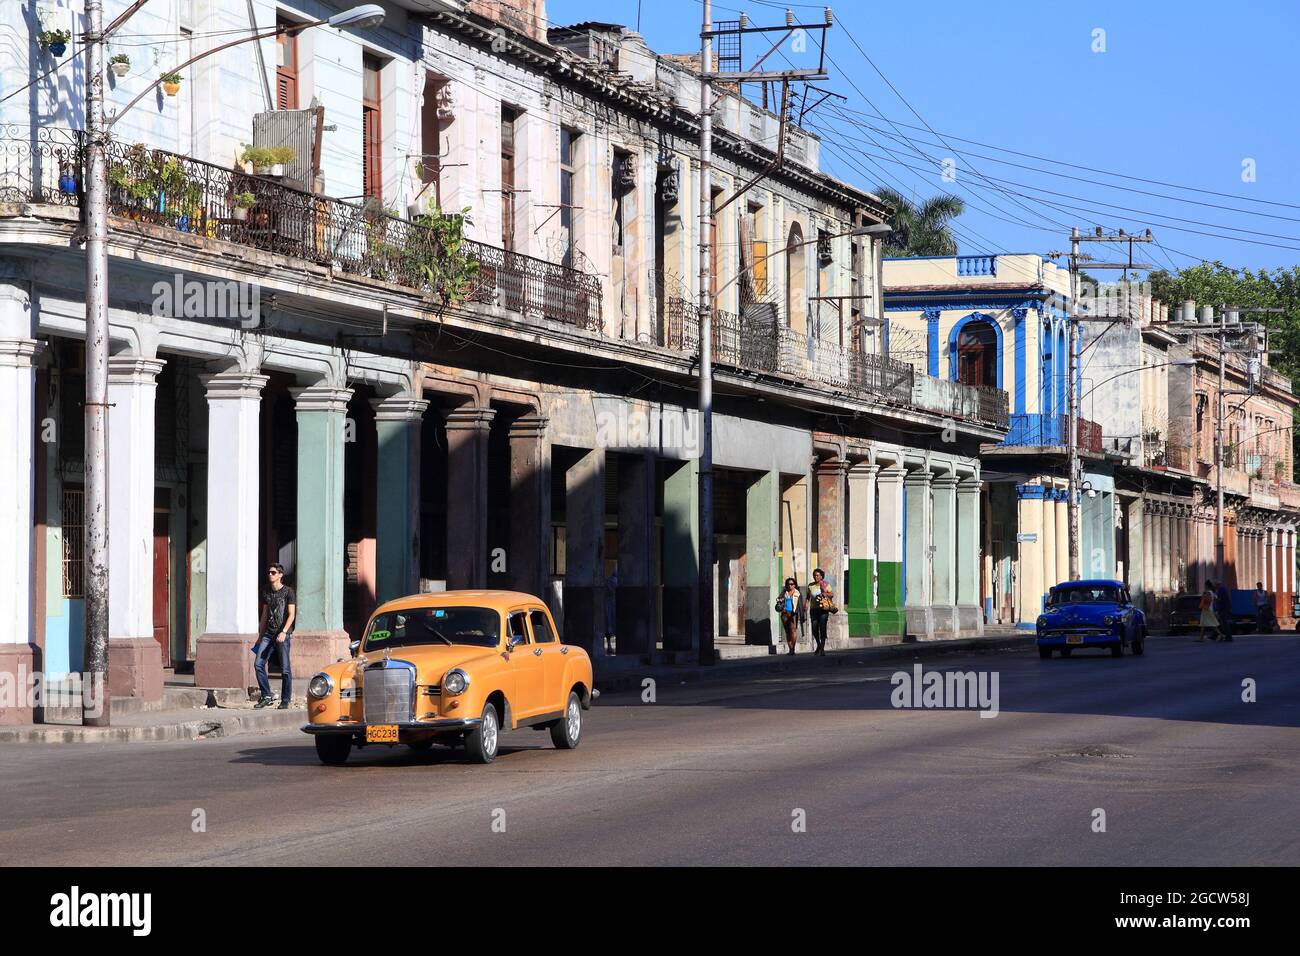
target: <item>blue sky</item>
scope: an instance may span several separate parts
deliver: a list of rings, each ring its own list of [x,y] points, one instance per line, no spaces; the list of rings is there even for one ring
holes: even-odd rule
[[[1065,246],[1069,226],[1152,229],[1160,243],[1149,259],[1164,268],[1217,258],[1231,265],[1269,268],[1300,263],[1300,112],[1296,100],[1294,44],[1300,36],[1300,1],[1248,0],[1229,4],[1195,0],[1108,0],[1076,5],[1010,0],[979,4],[933,0],[922,3],[851,3],[834,7],[837,26],[830,34],[830,88],[849,100],[819,109],[808,125],[823,135],[823,169],[860,186],[888,185],[919,197],[950,190],[968,200],[959,235],[961,252],[1058,250]],[[699,0],[643,0],[640,30],[660,53],[699,50]],[[548,15],[555,25],[590,19],[637,24],[638,0],[549,0]],[[781,24],[784,6],[753,0],[719,0],[714,19],[735,19],[743,7],[753,23]],[[1169,184],[1138,182],[1043,162],[1026,154]],[[913,112],[855,48],[853,38],[917,113]],[[1070,179],[994,162],[997,158],[1078,177]],[[798,17],[819,21],[821,6],[792,5]],[[946,158],[956,162],[956,182],[943,182],[940,167]],[[1104,183],[1169,195],[1172,199],[1110,188]],[[1051,209],[1035,199],[1078,208]]]

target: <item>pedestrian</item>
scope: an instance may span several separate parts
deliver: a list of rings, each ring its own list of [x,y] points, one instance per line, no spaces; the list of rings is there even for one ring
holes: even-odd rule
[[[1264,587],[1262,582],[1257,582],[1254,594],[1254,601],[1256,612],[1257,633],[1272,633],[1271,623],[1272,614],[1271,609],[1271,597]]]
[[[259,638],[253,649],[255,657],[255,672],[261,695],[256,707],[263,708],[275,705],[276,697],[272,694],[267,671],[267,662],[273,652],[278,652],[282,676],[279,709],[287,709],[290,705],[292,690],[291,659],[291,639],[296,618],[296,596],[293,589],[284,583],[284,567],[278,563],[272,563],[267,570],[268,586],[262,593],[262,607],[259,624]]]
[[[1213,640],[1214,631],[1219,623],[1214,611],[1214,597],[1213,582],[1207,582],[1199,603],[1200,613],[1199,623],[1200,627],[1200,635],[1197,642],[1205,642],[1207,627]]]
[[[796,651],[799,621],[806,615],[804,596],[798,588],[795,578],[791,577],[785,580],[784,588],[775,605],[775,610],[780,614],[783,630],[789,653],[793,655]]]
[[[1226,642],[1233,642],[1231,593],[1225,581],[1219,583],[1217,592],[1218,600],[1217,613],[1222,640]]]
[[[814,641],[815,645],[814,654],[825,656],[825,645],[827,637],[827,629],[830,615],[839,609],[835,606],[833,589],[822,568],[818,568],[813,571],[813,581],[808,590],[808,603]]]

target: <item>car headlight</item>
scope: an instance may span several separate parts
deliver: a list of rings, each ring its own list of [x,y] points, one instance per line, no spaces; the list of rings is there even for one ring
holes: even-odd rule
[[[463,670],[456,668],[446,673],[442,681],[441,689],[444,695],[453,696],[463,693],[469,685],[470,681],[468,676]]]
[[[1108,625],[1115,625],[1122,622],[1122,616],[1118,615],[1107,615],[1104,622]]]
[[[329,675],[323,672],[315,675],[310,681],[308,685],[308,696],[319,699],[326,697],[331,693],[334,687],[333,681]]]
[[[1048,620],[1045,616],[1040,616],[1037,620],[1037,626],[1039,630],[1043,629],[1047,626]]]

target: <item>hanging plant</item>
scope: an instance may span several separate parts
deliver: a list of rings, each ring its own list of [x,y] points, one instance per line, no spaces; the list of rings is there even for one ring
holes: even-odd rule
[[[118,78],[122,78],[126,76],[130,69],[130,57],[124,53],[119,53],[113,55],[110,59],[109,64],[112,71]]]
[[[242,192],[232,196],[233,218],[238,221],[245,221],[248,216],[249,210],[256,204],[257,198],[255,194],[251,192]]]
[[[168,97],[174,97],[179,91],[182,78],[180,72],[169,71],[161,74],[160,79],[164,92]]]
[[[63,56],[66,50],[66,46],[71,37],[70,32],[63,29],[43,30],[39,35],[39,44],[54,56],[59,57]]]

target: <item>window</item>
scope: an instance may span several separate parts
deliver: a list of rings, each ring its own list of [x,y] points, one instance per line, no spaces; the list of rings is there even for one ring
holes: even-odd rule
[[[363,162],[363,193],[366,197],[382,199],[382,135],[380,74],[382,66],[378,58],[366,55],[363,60],[362,105]]]
[[[276,110],[298,110],[298,77],[297,38],[296,33],[283,32],[276,35],[277,55],[276,80]],[[276,26],[286,29],[296,25],[283,18],[278,18]]]
[[[805,242],[800,224],[796,222],[791,224],[787,239],[785,259],[785,301],[787,325],[800,331],[804,330],[806,326],[807,303]]]
[[[510,613],[508,620],[510,639],[521,638],[524,644],[528,642],[528,636],[526,623],[527,617],[526,612],[520,611]]]
[[[450,83],[443,77],[428,71],[426,74],[421,112],[421,154],[419,168],[420,181],[423,188],[420,193],[431,191],[434,204],[441,208],[442,200],[440,189],[442,146],[442,134],[452,115]]]
[[[535,609],[529,612],[535,644],[556,642],[556,637],[551,627],[547,614],[543,610]]]
[[[72,599],[84,598],[84,489],[79,486],[68,486],[63,489],[61,522],[62,546],[62,597]]]
[[[479,607],[419,607],[383,613],[376,616],[367,634],[363,650],[421,645],[456,644],[491,647],[498,646],[500,634],[500,615],[495,609]]]
[[[560,133],[560,218],[563,265],[572,266],[574,246],[574,219],[573,212],[576,207],[576,158],[578,154],[580,135],[577,131],[562,127]]]
[[[503,104],[501,108],[500,137],[502,240],[502,247],[509,250],[515,249],[515,169],[516,149],[515,142],[517,121],[520,115],[519,111]]]
[[[622,255],[625,247],[625,210],[626,200],[635,184],[635,163],[633,155],[615,150],[611,174],[611,202],[613,213],[612,233],[611,238],[613,255]]]
[[[995,330],[988,322],[970,322],[963,327],[957,338],[957,379],[963,384],[997,386],[997,342]]]

